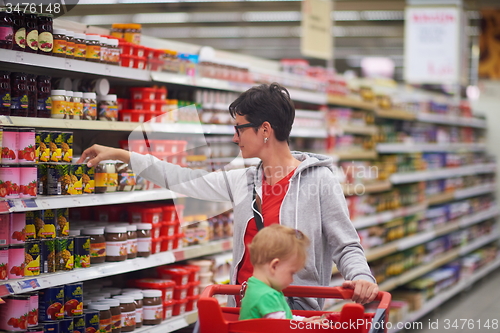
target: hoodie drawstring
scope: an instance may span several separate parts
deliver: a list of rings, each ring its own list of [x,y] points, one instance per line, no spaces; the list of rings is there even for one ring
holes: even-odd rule
[[[296,206],[295,213],[295,229],[298,229],[298,211],[297,207],[299,207],[299,190],[297,190],[296,201],[296,203],[295,208]],[[300,171],[298,175],[298,179],[297,183],[298,189],[300,189],[300,185],[301,173]]]

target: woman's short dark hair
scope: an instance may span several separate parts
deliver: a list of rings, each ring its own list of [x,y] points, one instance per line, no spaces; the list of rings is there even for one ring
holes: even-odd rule
[[[280,141],[288,141],[295,115],[295,107],[286,88],[277,83],[273,83],[269,85],[264,84],[251,88],[240,95],[229,107],[229,112],[234,119],[237,115],[244,116],[251,124],[260,125],[266,121],[270,123],[275,133],[276,139]]]

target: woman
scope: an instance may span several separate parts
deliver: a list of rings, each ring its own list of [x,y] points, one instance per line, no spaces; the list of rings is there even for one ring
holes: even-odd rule
[[[209,173],[205,171],[194,170],[163,162],[149,155],[141,155],[123,150],[95,145],[84,151],[78,163],[90,158],[88,165],[95,165],[104,159],[117,159],[130,164],[134,172],[157,184],[162,184],[170,190],[198,199],[216,201],[232,201],[234,217],[233,266],[231,272],[231,284],[242,284],[252,275],[253,269],[249,259],[248,246],[261,226],[262,220],[264,227],[276,223],[300,230],[310,239],[312,245],[308,250],[308,260],[304,269],[297,274],[294,284],[329,286],[334,261],[345,280],[343,287],[354,289],[353,301],[364,304],[372,301],[378,293],[378,288],[368,266],[357,234],[349,218],[346,202],[340,185],[333,172],[333,160],[329,157],[316,154],[290,151],[288,141],[295,114],[294,106],[286,89],[276,83],[252,88],[242,94],[230,105],[229,110],[236,123],[233,140],[240,148],[243,158],[261,158],[259,166],[244,169]],[[292,309],[304,309],[321,310],[323,299],[288,299]]]

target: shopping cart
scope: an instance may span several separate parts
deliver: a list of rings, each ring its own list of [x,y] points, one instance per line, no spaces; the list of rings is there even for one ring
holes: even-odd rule
[[[340,312],[297,310],[291,311],[295,315],[308,317],[315,316],[322,316],[328,320],[322,321],[325,325],[311,324],[283,319],[261,319],[238,320],[239,314],[239,308],[229,307],[221,307],[214,295],[240,295],[241,285],[210,285],[203,291],[198,302],[198,309],[200,333],[277,333],[301,331],[305,331],[309,333],[324,332],[331,330],[344,333],[387,333],[388,308],[391,300],[391,294],[380,291],[376,299],[379,303],[378,307],[374,313],[365,313],[364,307],[360,304],[350,303],[345,304]],[[324,298],[351,299],[353,294],[353,290],[339,287],[295,286],[290,286],[283,291],[286,296]]]

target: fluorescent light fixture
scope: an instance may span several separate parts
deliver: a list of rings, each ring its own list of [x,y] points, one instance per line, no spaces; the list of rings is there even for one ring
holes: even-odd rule
[[[190,15],[187,13],[178,12],[180,13],[147,13],[137,14],[133,16],[132,22],[136,23],[145,24],[150,23],[148,24],[161,23],[184,23],[189,22]]]
[[[109,4],[116,4],[120,1],[118,0],[79,0],[78,3],[78,5],[92,5]]]
[[[122,15],[91,15],[83,16],[83,18],[81,22],[88,25],[109,25],[114,23],[127,22],[131,22],[132,20],[133,15],[124,14]]]
[[[272,11],[270,12],[245,12],[242,18],[244,21],[253,22],[276,22],[297,21],[301,21],[301,13],[297,11],[284,11],[282,12]]]

